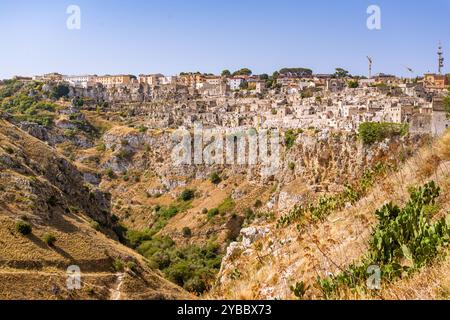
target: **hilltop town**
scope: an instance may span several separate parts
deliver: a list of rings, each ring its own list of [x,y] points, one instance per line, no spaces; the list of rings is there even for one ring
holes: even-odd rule
[[[231,74],[227,69],[220,75],[196,73],[182,73],[177,76],[165,76],[161,74],[121,75],[98,76],[94,75],[78,76],[66,76],[56,73],[47,74],[31,78],[15,77],[22,82],[41,81],[50,85],[65,84],[70,88],[70,98],[80,97],[89,102],[99,104],[105,102],[114,104],[120,108],[139,104],[139,111],[147,116],[145,126],[149,128],[173,128],[179,126],[192,127],[195,121],[201,121],[205,125],[223,127],[251,126],[261,128],[275,128],[293,129],[310,128],[323,129],[327,128],[355,132],[362,122],[386,122],[402,124],[408,124],[410,132],[419,133],[429,133],[436,136],[442,134],[450,123],[446,116],[444,101],[450,81],[450,75],[426,74],[420,78],[401,78],[386,74],[379,74],[369,77],[352,77],[345,69],[338,68],[334,74],[314,74],[311,70],[303,68],[286,68],[276,72],[272,75],[253,75],[249,69],[245,68]]]

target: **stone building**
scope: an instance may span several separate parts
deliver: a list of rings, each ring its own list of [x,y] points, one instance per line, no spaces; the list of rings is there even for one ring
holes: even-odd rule
[[[106,87],[125,85],[131,84],[133,79],[135,79],[135,77],[131,75],[116,75],[110,76],[112,75],[105,75],[107,76],[96,77],[96,82],[101,84]]]

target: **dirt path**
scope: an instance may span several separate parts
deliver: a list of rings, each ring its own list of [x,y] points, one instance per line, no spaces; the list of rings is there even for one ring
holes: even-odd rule
[[[121,298],[121,293],[122,295],[121,289],[125,275],[125,273],[118,273],[117,275],[116,273],[117,279],[115,289],[111,289],[110,288],[111,292],[110,300],[120,300]]]
[[[104,286],[96,285],[90,283],[89,286],[94,287],[101,289],[105,288],[110,291],[109,300],[120,300],[122,296],[121,288],[123,284],[124,276],[125,278],[125,273],[82,273],[82,279],[85,277],[116,276],[116,281],[114,284],[113,288],[109,288]],[[54,272],[34,271],[18,270],[10,269],[4,270],[0,269],[0,275],[8,275],[27,274],[43,276],[54,277],[67,277],[67,274],[62,272]],[[82,280],[83,285],[87,283]]]

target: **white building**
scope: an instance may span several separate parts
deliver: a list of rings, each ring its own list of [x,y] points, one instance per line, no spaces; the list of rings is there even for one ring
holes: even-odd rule
[[[65,76],[63,77],[63,81],[67,82],[71,85],[77,87],[87,88],[90,84],[94,84],[96,79],[96,75],[82,75],[78,76]]]
[[[175,83],[177,81],[177,77],[175,76],[161,76],[163,77],[159,77],[158,80],[160,85],[166,85]]]
[[[228,84],[230,88],[230,90],[234,91],[239,90],[242,84],[245,80],[241,78],[229,78],[228,80]]]

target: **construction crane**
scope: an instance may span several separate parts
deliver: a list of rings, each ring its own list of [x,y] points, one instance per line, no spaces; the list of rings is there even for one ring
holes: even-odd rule
[[[371,57],[367,56],[367,58],[369,62],[369,77],[367,78],[371,79],[372,75],[372,69],[373,59]]]
[[[402,65],[412,74],[414,74],[414,70],[411,68],[405,65]]]
[[[405,65],[402,66],[410,73],[412,78],[415,76],[415,73],[413,69]]]

